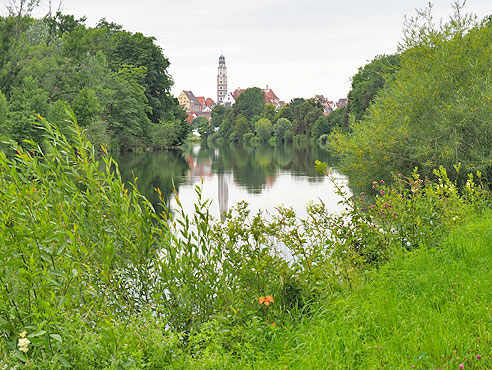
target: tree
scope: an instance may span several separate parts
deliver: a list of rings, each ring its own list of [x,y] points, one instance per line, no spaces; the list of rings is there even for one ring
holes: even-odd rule
[[[250,126],[248,121],[247,118],[242,115],[238,115],[240,116],[236,117],[236,122],[234,130],[239,140],[242,140],[243,136],[247,133],[250,132]]]
[[[155,44],[155,37],[145,37],[142,33],[132,34],[128,32],[121,31],[113,33],[105,51],[108,58],[109,64],[113,71],[117,71],[124,65],[133,65],[139,67],[144,67],[148,70],[142,83],[145,89],[145,93],[151,110],[148,111],[148,115],[152,122],[156,123],[163,119],[170,119],[165,115],[174,105],[178,105],[177,101],[171,97],[170,90],[173,83],[172,79],[167,70],[170,64],[168,59],[164,56],[161,48]]]
[[[87,17],[84,17],[77,19],[72,15],[64,15],[58,10],[54,16],[49,16],[45,17],[45,22],[49,27],[50,33],[54,36],[58,38],[63,37],[63,34],[68,34],[70,33],[80,26],[84,25]]]
[[[92,121],[102,110],[102,108],[96,95],[95,90],[90,88],[84,87],[79,92],[77,96],[72,103],[72,108],[77,118],[78,123],[82,126],[88,126]]]
[[[42,132],[36,125],[37,118],[36,117],[37,113],[45,117],[48,112],[48,95],[44,90],[37,86],[36,82],[31,76],[24,80],[23,86],[13,88],[9,106],[9,117],[8,121],[9,131],[9,136],[20,144],[24,144],[24,140],[32,140],[38,143],[42,143]]]
[[[257,87],[247,89],[238,96],[232,108],[233,113],[234,117],[242,115],[250,122],[255,115],[261,115],[264,110],[265,104],[264,100],[265,96],[262,90]]]
[[[295,135],[305,135],[309,136],[311,133],[311,127],[318,119],[323,113],[323,110],[318,102],[313,99],[309,99],[301,103],[296,103],[294,106],[294,111],[293,130]]]
[[[275,118],[276,118],[277,111],[274,105],[272,104],[266,104],[264,107],[264,109],[261,115],[261,118],[265,118],[269,119],[274,125],[276,122]]]
[[[201,123],[209,125],[209,122],[207,118],[203,116],[199,116],[195,118],[194,118],[191,123],[191,127],[194,129],[197,129],[203,124]]]
[[[374,100],[377,94],[384,86],[386,82],[395,72],[399,68],[400,62],[400,57],[397,53],[393,55],[384,55],[378,56],[368,64],[363,67],[359,68],[358,73],[352,77],[352,88],[348,95],[348,104],[347,115],[352,114],[354,119],[358,121],[361,120],[367,109]]]
[[[217,105],[212,109],[211,116],[211,126],[215,128],[216,128],[220,127],[226,115],[227,110],[228,109],[221,105]]]
[[[273,129],[271,122],[266,118],[262,118],[256,123],[255,128],[257,135],[260,139],[262,141],[266,142],[271,137]]]
[[[432,176],[434,169],[444,166],[450,175],[454,173],[453,167],[461,164],[461,175],[479,170],[489,181],[492,177],[492,127],[490,123],[492,115],[492,104],[484,104],[492,95],[492,68],[490,49],[492,42],[492,22],[484,22],[475,26],[458,8],[451,20],[441,24],[439,28],[429,27],[431,23],[427,12],[421,12],[405,32],[406,38],[401,50],[401,67],[378,94],[376,99],[363,119],[352,124],[353,133],[347,134],[337,134],[332,146],[340,152],[342,168],[356,185],[366,185],[375,180],[387,179],[391,171],[408,174],[417,166],[422,176]]]
[[[200,121],[198,126],[197,128],[201,138],[201,140],[206,141],[208,137],[209,136],[214,132],[210,122],[209,121],[205,119],[205,121]]]
[[[273,124],[273,132],[279,141],[284,142],[282,141],[287,141],[288,137],[286,137],[286,136],[289,131],[292,132],[292,124],[288,119],[284,118],[280,118],[274,126]]]
[[[150,144],[150,121],[147,115],[150,108],[147,104],[147,99],[144,93],[145,88],[138,83],[145,75],[146,71],[145,67],[124,66],[119,72],[114,75],[112,90],[114,91],[113,101],[109,106],[109,111],[111,116],[111,120],[109,124],[109,129],[117,140],[121,150],[126,150],[131,149],[137,146],[144,146]]]
[[[342,127],[346,113],[346,107],[342,107],[335,110],[326,116],[322,115],[313,125],[311,129],[311,137],[318,138],[322,135],[326,134],[330,134],[335,127]]]

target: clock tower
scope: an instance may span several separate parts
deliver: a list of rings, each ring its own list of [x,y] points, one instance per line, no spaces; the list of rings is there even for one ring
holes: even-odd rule
[[[223,105],[224,103],[224,99],[227,94],[227,68],[225,64],[225,58],[222,54],[219,58],[219,62],[217,80],[217,104]]]

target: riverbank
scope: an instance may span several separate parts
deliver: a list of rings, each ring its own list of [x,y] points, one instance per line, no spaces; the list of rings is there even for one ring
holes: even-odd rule
[[[273,214],[252,213],[245,202],[239,203],[216,222],[210,217],[209,204],[199,187],[193,215],[184,210],[178,196],[176,215],[159,211],[135,188],[130,192],[121,179],[116,161],[105,151],[100,157],[75,124],[70,141],[53,125],[42,119],[42,128],[46,133],[45,150],[33,144],[29,151],[14,145],[14,159],[0,152],[0,255],[0,368],[65,369],[257,368],[356,367],[400,367],[414,364],[418,367],[453,366],[464,359],[474,367],[473,356],[480,355],[480,364],[490,360],[487,354],[491,278],[487,275],[492,264],[490,195],[471,174],[464,188],[450,181],[444,168],[435,171],[438,181],[421,180],[416,171],[410,178],[397,174],[391,185],[382,180],[373,183],[374,198],[362,193],[355,198],[334,181],[334,185],[345,209],[339,214],[332,214],[324,203],[308,205],[304,219],[289,208],[278,207]],[[333,179],[333,170],[317,160],[316,171]],[[164,200],[162,190],[155,188],[161,204]]]
[[[421,249],[399,256],[378,271],[366,271],[355,286],[334,294],[318,304],[313,314],[303,317],[300,323],[290,322],[272,327],[253,325],[242,333],[246,339],[236,352],[229,350],[227,339],[235,329],[231,328],[229,332],[212,331],[202,333],[199,357],[184,356],[171,367],[175,368],[228,369],[373,369],[460,369],[460,363],[467,369],[486,369],[492,366],[491,344],[492,336],[491,320],[492,292],[492,213],[488,212],[462,226],[443,238],[441,248]]]

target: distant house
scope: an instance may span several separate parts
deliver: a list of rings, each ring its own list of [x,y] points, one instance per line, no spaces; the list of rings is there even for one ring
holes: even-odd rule
[[[265,95],[265,103],[268,104],[272,104],[277,107],[279,106],[280,99],[279,101],[279,99],[273,91],[274,90],[269,89],[268,85],[267,84],[266,89],[262,89]]]
[[[205,103],[205,98],[202,96],[198,96],[200,97],[196,97],[196,98],[199,102],[202,108],[202,109],[206,106]]]
[[[205,104],[206,106],[211,108],[212,110],[216,105],[216,103],[212,100],[214,99],[208,98],[207,98],[205,102]]]
[[[313,99],[318,102],[320,103],[323,108],[323,113],[325,116],[328,115],[337,109],[345,106],[349,103],[347,98],[342,98],[336,103],[333,101],[329,100],[322,95],[315,95]]]
[[[336,104],[338,108],[347,106],[348,104],[348,99],[346,98],[342,98],[336,103],[338,104]]]
[[[224,98],[222,102],[224,107],[228,108],[232,107],[232,106],[235,102],[235,97],[234,99],[233,93],[229,92],[228,92],[226,96]]]
[[[185,109],[187,113],[198,113],[202,111],[202,105],[200,102],[194,95],[191,91],[187,91],[183,90],[178,97],[178,101],[180,105],[181,106]]]

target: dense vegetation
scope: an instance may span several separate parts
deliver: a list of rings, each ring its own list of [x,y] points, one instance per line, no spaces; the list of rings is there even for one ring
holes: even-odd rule
[[[230,141],[235,143],[239,141],[256,144],[263,142],[277,143],[294,141],[301,142],[311,138],[318,139],[331,133],[333,129],[342,121],[338,119],[344,115],[339,113],[344,109],[337,110],[328,116],[323,115],[323,109],[319,101],[314,98],[308,99],[297,98],[278,109],[273,104],[265,104],[263,92],[258,87],[248,89],[239,95],[231,108],[226,108],[222,106],[217,106],[213,109],[210,124],[204,123],[199,127],[199,132],[202,138],[218,142]]]
[[[108,149],[125,150],[171,147],[181,144],[188,134],[189,126],[184,122],[185,114],[170,93],[172,82],[167,70],[169,62],[153,38],[141,34],[124,31],[121,26],[102,20],[93,29],[84,25],[85,20],[58,13],[39,19],[30,18],[29,13],[36,1],[28,9],[25,1],[21,1],[18,9],[11,9],[11,15],[0,18],[0,116],[1,140],[13,139],[20,143],[27,139],[42,143],[42,133],[34,124],[37,113],[57,123],[62,131],[68,133],[70,122],[67,118],[67,110],[75,113],[79,125],[85,129],[89,138],[96,144],[104,143]]]
[[[480,369],[492,367],[490,348],[492,237],[491,197],[483,182],[490,166],[490,90],[491,20],[474,25],[458,14],[438,30],[410,19],[400,57],[377,58],[353,77],[352,105],[336,116],[340,130],[332,134],[332,144],[340,150],[344,167],[354,178],[373,182],[370,191],[352,196],[331,177],[331,169],[317,161],[316,170],[331,178],[346,208],[339,214],[331,214],[323,203],[307,205],[307,218],[301,219],[290,209],[281,207],[267,213],[252,214],[244,202],[235,206],[218,222],[208,212],[209,201],[200,198],[192,215],[184,213],[177,193],[175,215],[165,210],[169,189],[155,189],[160,209],[140,194],[136,185],[125,185],[120,176],[119,167],[102,141],[118,149],[173,145],[183,138],[182,112],[166,91],[171,80],[166,75],[167,62],[151,39],[122,31],[120,27],[102,20],[96,28],[85,28],[82,21],[61,14],[36,21],[22,13],[0,19],[4,51],[0,56],[0,116],[5,149],[0,156],[0,369],[49,369],[276,368],[433,368]],[[317,100],[296,99],[278,111],[265,103],[255,87],[243,93],[232,108],[215,107],[212,116],[212,130],[199,121],[196,125],[213,140],[295,140],[332,133],[335,121],[324,121]],[[338,121],[348,113],[348,128]]]
[[[391,171],[409,174],[416,166],[424,176],[431,176],[434,169],[441,164],[449,170],[458,165],[462,166],[462,174],[479,171],[489,183],[492,175],[492,104],[490,104],[492,93],[490,81],[492,77],[492,22],[490,17],[477,24],[472,17],[467,16],[457,4],[455,15],[446,23],[434,27],[429,9],[408,21],[404,39],[400,46],[400,65],[377,93],[374,101],[362,117],[354,112],[348,132],[336,134],[331,144],[339,153],[342,160],[342,168],[351,178],[352,183],[360,186],[381,178],[389,179]]]
[[[97,162],[94,147],[74,124],[70,141],[53,125],[42,119],[41,124],[45,140],[43,148],[31,142],[26,150],[12,142],[15,157],[0,156],[0,234],[2,259],[0,263],[0,362],[4,367],[22,363],[31,368],[109,368],[216,367],[219,362],[256,361],[262,344],[273,342],[283,331],[298,330],[299,319],[313,317],[316,306],[359,284],[361,271],[378,268],[419,248],[443,248],[443,236],[489,206],[489,197],[472,175],[461,190],[449,178],[443,167],[437,172],[440,182],[422,181],[417,173],[408,178],[396,176],[396,185],[374,184],[375,203],[369,206],[364,193],[357,202],[339,189],[345,197],[346,212],[334,216],[321,204],[308,206],[308,218],[299,220],[291,210],[280,208],[267,218],[261,213],[252,216],[244,203],[230,210],[223,222],[214,222],[207,209],[208,201],[199,201],[192,216],[178,210],[175,218],[166,212],[156,212],[152,204],[135,189],[129,193],[120,178],[117,164],[103,149],[101,163]],[[330,169],[318,162],[318,169],[330,177]],[[440,350],[428,354],[434,363],[441,354]]]

